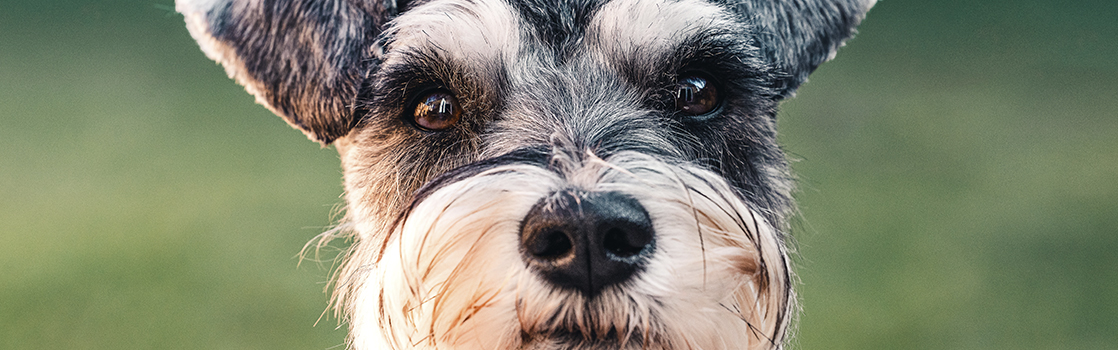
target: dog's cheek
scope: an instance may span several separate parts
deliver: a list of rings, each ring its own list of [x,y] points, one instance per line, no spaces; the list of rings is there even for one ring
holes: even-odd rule
[[[638,161],[625,166],[641,180],[621,187],[632,187],[631,194],[643,203],[653,218],[657,234],[657,252],[630,291],[660,301],[658,312],[664,321],[665,333],[668,337],[683,334],[687,337],[673,339],[671,344],[710,349],[743,348],[764,350],[766,337],[781,336],[775,332],[785,324],[789,300],[787,267],[782,244],[776,232],[766,220],[731,193],[729,184],[712,172],[691,168],[667,168]],[[638,169],[657,169],[646,174]]]
[[[368,307],[366,311],[381,314],[376,321],[393,335],[386,339],[396,346],[451,347],[458,349],[483,349],[508,348],[518,341],[519,327],[516,312],[517,282],[528,272],[519,253],[519,225],[528,208],[555,187],[556,179],[549,179],[545,171],[531,166],[520,166],[522,171],[467,179],[438,190],[418,204],[395,232],[375,273],[379,288],[365,288],[362,298],[368,302],[375,299],[377,307]]]
[[[439,147],[443,144],[430,145],[410,127],[398,122],[381,121],[358,129],[340,145],[339,152],[345,149],[342,160],[348,207],[347,220],[355,223],[359,239],[379,239],[389,230],[389,226],[396,216],[407,204],[406,199],[427,182],[431,176],[450,170],[467,162],[474,157],[468,143],[448,141],[454,147]]]

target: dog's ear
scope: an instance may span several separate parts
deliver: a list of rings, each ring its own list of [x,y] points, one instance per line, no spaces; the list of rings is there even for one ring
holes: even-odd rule
[[[832,58],[843,42],[855,33],[855,28],[877,0],[728,0],[738,14],[751,20],[757,27],[755,39],[765,59],[787,76],[776,82],[775,87],[783,98],[792,95],[798,86],[807,80],[807,76],[822,63]]]
[[[356,123],[354,103],[367,73],[375,68],[370,46],[383,24],[397,13],[396,0],[176,0],[176,10],[184,15],[190,32],[207,56],[223,65],[228,75],[242,85],[262,104],[313,139],[325,145],[348,133]]]

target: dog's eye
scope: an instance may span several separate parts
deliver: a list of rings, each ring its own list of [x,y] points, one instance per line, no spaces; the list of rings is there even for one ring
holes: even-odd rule
[[[711,111],[717,107],[718,99],[718,92],[711,80],[704,74],[695,73],[682,75],[675,86],[675,103],[676,109],[684,115],[695,116],[705,114]]]
[[[462,111],[457,99],[453,94],[445,90],[436,90],[421,97],[416,104],[414,112],[412,116],[415,124],[424,130],[437,131],[446,130],[454,125],[459,121]]]

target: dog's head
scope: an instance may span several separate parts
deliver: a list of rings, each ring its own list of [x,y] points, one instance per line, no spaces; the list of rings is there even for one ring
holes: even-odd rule
[[[350,324],[352,346],[364,349],[765,349],[781,347],[795,307],[784,232],[793,187],[784,157],[775,140],[775,108],[849,37],[874,0],[418,0],[179,0],[177,5],[203,50],[267,107],[318,142],[337,145],[345,172],[347,219],[356,240],[334,283],[338,307]]]

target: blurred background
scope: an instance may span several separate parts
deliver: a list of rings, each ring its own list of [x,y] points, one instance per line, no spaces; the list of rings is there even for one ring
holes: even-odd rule
[[[792,349],[1118,349],[1118,2],[1111,0],[1057,1],[1023,0],[883,0],[872,10],[856,37],[782,108],[781,139],[800,178],[802,214],[795,224],[803,311]],[[320,318],[328,301],[323,289],[332,264],[297,259],[303,244],[330,225],[342,188],[337,152],[320,148],[259,105],[197,49],[170,0],[0,1],[0,279],[0,349],[340,349],[345,333],[331,317]]]

